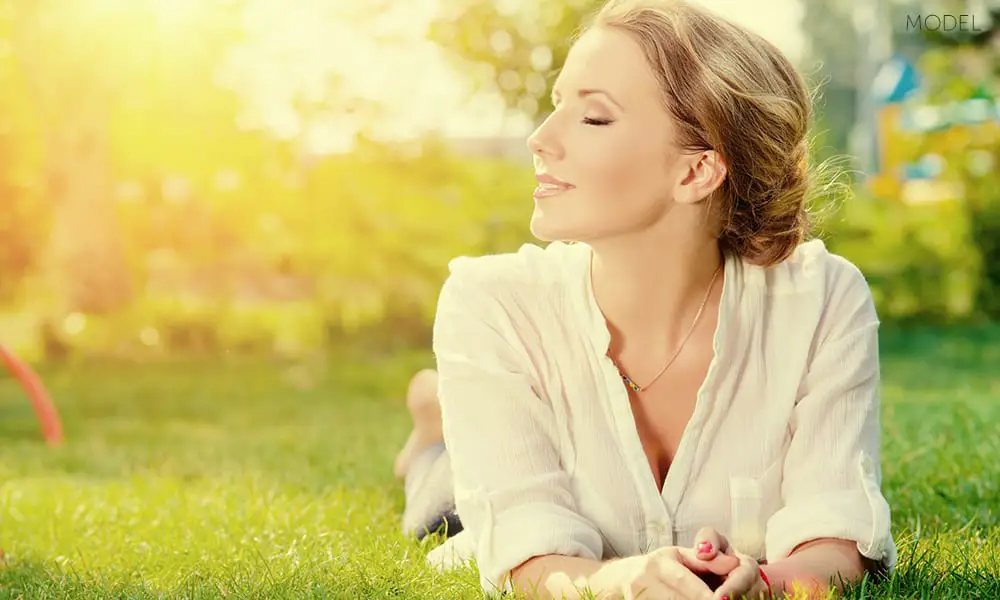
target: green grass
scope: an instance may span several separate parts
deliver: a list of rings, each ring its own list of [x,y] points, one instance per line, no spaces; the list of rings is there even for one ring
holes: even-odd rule
[[[348,360],[311,372],[311,386],[279,364],[230,362],[149,366],[79,365],[43,372],[63,415],[68,442],[56,450],[41,445],[31,411],[12,381],[0,376],[0,545],[7,553],[0,565],[0,598],[391,598],[448,600],[480,597],[475,572],[439,575],[422,565],[428,547],[406,539],[397,532],[403,490],[390,474],[393,457],[409,426],[400,398],[408,375],[431,360],[426,352],[377,360]],[[894,530],[900,546],[901,565],[889,584],[866,585],[846,595],[858,598],[1000,598],[1000,434],[1000,329],[884,335],[884,489],[894,510]]]

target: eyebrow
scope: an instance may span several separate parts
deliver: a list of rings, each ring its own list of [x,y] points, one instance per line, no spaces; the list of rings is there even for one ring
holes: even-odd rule
[[[608,92],[606,90],[593,88],[578,89],[577,96],[580,98],[584,98],[591,95],[603,95],[620,109],[624,110],[621,104]],[[554,97],[559,94],[553,89],[552,95]]]

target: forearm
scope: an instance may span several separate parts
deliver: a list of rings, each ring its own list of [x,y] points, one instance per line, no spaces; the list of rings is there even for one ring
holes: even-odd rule
[[[512,571],[512,582],[515,590],[525,598],[531,600],[579,600],[586,597],[583,592],[589,588],[591,578],[607,563],[585,558],[557,555],[544,555],[530,559]],[[599,590],[591,589],[596,594]]]
[[[799,547],[787,558],[765,565],[763,569],[769,580],[775,596],[780,597],[782,593],[794,594],[798,588],[808,592],[808,598],[823,598],[832,586],[840,590],[842,581],[850,582],[860,579],[864,572],[864,565],[855,543],[850,541],[826,539],[809,542]]]

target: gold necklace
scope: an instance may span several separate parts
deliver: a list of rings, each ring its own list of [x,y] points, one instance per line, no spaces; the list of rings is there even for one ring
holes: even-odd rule
[[[626,374],[624,370],[613,357],[609,356],[618,371],[620,376],[627,386],[637,393],[645,390],[659,379],[661,375],[665,372],[678,356],[689,339],[698,323],[712,291],[716,279],[723,267],[724,263],[719,265],[712,277],[704,298],[687,333],[674,353],[650,382],[643,386],[639,386]]]

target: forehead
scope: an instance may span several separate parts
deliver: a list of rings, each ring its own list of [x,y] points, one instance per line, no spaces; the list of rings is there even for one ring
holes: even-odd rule
[[[660,92],[657,82],[639,45],[625,33],[617,30],[597,27],[586,31],[570,49],[555,85],[564,96],[578,88],[595,88],[604,89],[627,108],[631,106],[660,106]]]

